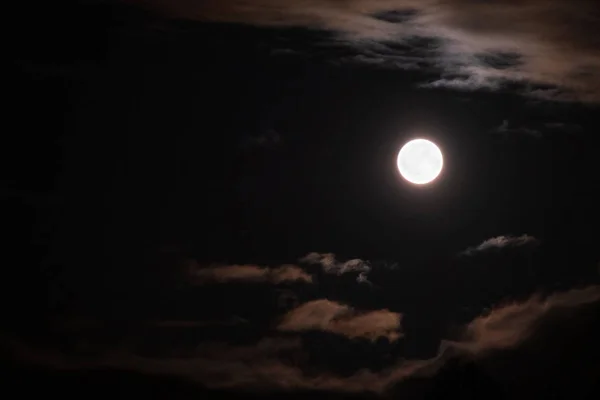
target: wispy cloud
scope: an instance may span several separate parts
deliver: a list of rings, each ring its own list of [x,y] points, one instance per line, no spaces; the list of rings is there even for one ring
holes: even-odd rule
[[[357,311],[350,307],[325,299],[320,299],[303,304],[287,313],[276,329],[283,331],[299,331],[318,330],[330,332],[352,338],[364,338],[375,340],[380,337],[386,337],[393,342],[403,335],[399,332],[401,315],[387,310],[378,310],[362,312]]]
[[[539,244],[539,240],[532,236],[526,234],[519,236],[499,236],[485,240],[477,246],[468,248],[460,254],[471,255],[480,252],[509,247],[518,247]]]

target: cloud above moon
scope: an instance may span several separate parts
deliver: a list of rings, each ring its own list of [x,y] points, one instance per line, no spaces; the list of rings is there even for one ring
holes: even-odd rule
[[[600,18],[600,4],[590,0],[513,0],[491,1],[459,0],[356,0],[347,1],[327,0],[292,0],[288,1],[262,0],[189,1],[185,0],[127,0],[178,18],[284,27],[303,27],[329,30],[338,33],[337,41],[363,50],[363,60],[370,61],[392,59],[397,67],[406,64],[419,65],[419,60],[412,59],[415,55],[395,51],[384,45],[389,42],[409,46],[416,40],[426,39],[426,61],[441,72],[440,79],[422,83],[428,87],[446,87],[463,90],[496,89],[508,83],[521,83],[526,95],[556,100],[600,101],[600,36],[595,34]]]

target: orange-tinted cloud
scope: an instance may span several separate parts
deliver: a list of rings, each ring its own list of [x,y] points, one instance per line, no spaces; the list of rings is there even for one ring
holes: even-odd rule
[[[304,282],[308,283],[312,282],[312,277],[300,268],[293,265],[284,265],[275,268],[261,267],[254,265],[230,265],[205,268],[201,268],[193,264],[189,270],[190,276],[193,282],[198,284],[211,283],[240,282],[269,282],[275,284],[286,282]]]
[[[524,302],[506,305],[492,310],[489,314],[478,317],[466,326],[464,339],[454,344],[459,348],[479,356],[489,351],[514,348],[535,334],[545,320],[567,319],[568,315],[572,310],[582,306],[600,301],[600,286],[591,286],[584,289],[577,289],[554,294],[544,299],[540,296],[534,296]]]
[[[326,331],[352,338],[364,338],[375,340],[380,337],[386,337],[392,341],[401,337],[400,328],[401,315],[384,309],[364,312],[358,312],[350,307],[325,299],[320,299],[303,304],[287,313],[276,329],[283,331],[300,331],[319,330]]]

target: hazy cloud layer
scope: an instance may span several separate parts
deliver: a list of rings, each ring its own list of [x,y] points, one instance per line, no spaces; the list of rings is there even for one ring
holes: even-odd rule
[[[285,265],[275,268],[260,267],[255,265],[238,265],[222,266],[202,268],[194,264],[189,268],[189,273],[194,283],[201,284],[210,283],[241,282],[268,282],[276,284],[287,282],[304,282],[308,283],[312,282],[312,277],[300,268],[293,265]]]
[[[496,249],[500,249],[508,247],[517,247],[531,245],[536,245],[540,243],[535,237],[525,234],[520,236],[499,236],[492,238],[486,240],[477,246],[468,248],[462,254],[470,255],[479,252],[491,250]]]
[[[528,95],[550,99],[593,101],[600,101],[600,44],[597,25],[600,19],[600,7],[595,0],[510,0],[488,1],[460,0],[352,0],[348,1],[326,0],[234,0],[212,1],[162,0],[126,0],[148,6],[175,17],[201,20],[246,23],[267,26],[302,26],[339,31],[339,40],[364,49],[368,60],[373,47],[387,41],[402,44],[421,38],[434,39],[436,44],[429,44],[433,63],[443,71],[441,78],[424,85],[436,87],[443,86],[464,90],[501,87],[505,82],[519,82],[528,87]],[[395,52],[379,53],[375,59],[384,61],[386,57],[412,56]],[[411,60],[410,65],[419,65]]]
[[[380,337],[387,337],[391,342],[401,337],[400,328],[401,315],[387,310],[379,310],[363,312],[359,312],[348,306],[325,299],[320,299],[303,304],[287,313],[276,329],[283,331],[298,331],[319,330],[326,331],[345,336],[352,339],[360,337],[375,340]]]

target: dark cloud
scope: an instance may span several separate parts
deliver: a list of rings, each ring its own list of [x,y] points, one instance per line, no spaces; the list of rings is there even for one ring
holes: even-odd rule
[[[298,306],[299,302],[298,297],[294,291],[287,289],[283,289],[281,290],[276,290],[277,298],[277,306],[279,310],[289,310]]]
[[[576,330],[586,337],[594,334],[598,330],[585,321],[600,301],[600,286],[589,287],[557,293],[544,297],[537,295],[525,301],[497,307],[467,324],[458,339],[443,341],[436,356],[425,360],[397,360],[390,366],[381,370],[361,369],[347,376],[338,375],[312,366],[300,337],[264,337],[254,344],[236,345],[219,342],[204,342],[184,356],[146,357],[134,353],[127,347],[116,347],[93,358],[73,358],[47,346],[27,343],[5,335],[1,341],[5,352],[20,360],[58,370],[84,370],[94,368],[108,368],[174,376],[201,383],[209,388],[232,388],[264,391],[302,389],[348,392],[385,392],[391,390],[400,393],[417,388],[421,390],[445,382],[448,368],[455,368],[454,360],[474,360],[482,368],[489,369],[497,381],[511,383],[518,391],[529,385],[531,371],[543,375],[545,359],[536,363],[537,358],[531,358],[531,351],[551,353]],[[284,324],[293,329],[322,329],[351,336],[372,337],[380,320],[382,331],[394,320],[395,326],[399,325],[399,315],[389,312],[375,311],[359,315],[347,307],[325,300],[321,300],[301,306],[287,314],[279,328]],[[596,376],[589,372],[577,381],[581,388],[587,388]],[[514,383],[514,375],[524,362],[529,372]]]
[[[574,134],[580,132],[583,128],[579,125],[573,123],[555,122],[549,122],[535,125],[514,123],[506,119],[505,118],[500,125],[491,130],[491,133],[505,136],[514,135],[529,136],[535,138],[540,138],[544,135],[552,133],[553,134],[557,133]]]
[[[303,304],[287,313],[276,329],[283,331],[298,331],[321,330],[345,336],[352,339],[360,337],[375,340],[381,337],[386,337],[391,341],[397,340],[402,335],[399,331],[400,327],[401,315],[387,310],[379,310],[363,312],[359,312],[348,306],[325,299],[320,299]]]
[[[196,263],[192,263],[189,268],[189,275],[193,282],[197,284],[211,283],[240,282],[267,282],[277,284],[287,282],[304,282],[308,283],[312,282],[312,277],[300,268],[293,265],[284,265],[275,268],[261,267],[254,265],[237,265],[215,266],[204,268],[200,267]]]
[[[525,234],[520,236],[499,236],[492,238],[486,240],[477,246],[473,247],[470,247],[461,254],[469,255],[480,252],[506,248],[527,246],[540,244],[539,242],[535,237]]]
[[[240,324],[248,323],[248,321],[243,318],[236,316],[232,316],[232,317],[222,321],[209,321],[187,320],[161,320],[149,323],[151,326],[169,328],[176,328],[199,327],[221,325],[228,326],[232,326]]]
[[[569,133],[573,133],[578,132],[582,130],[581,126],[573,123],[557,122],[551,122],[544,124],[545,128],[551,131],[557,131]]]
[[[393,383],[399,381],[427,368],[433,362],[429,361],[407,361],[389,370],[377,373],[366,369],[347,377],[338,376],[327,372],[322,372],[316,375],[305,373],[302,366],[306,364],[306,353],[299,338],[287,338],[269,337],[249,346],[233,346],[222,342],[205,343],[199,346],[194,353],[182,358],[152,358],[139,356],[127,351],[117,350],[93,360],[84,360],[69,358],[54,349],[28,345],[11,338],[4,337],[2,343],[21,360],[48,368],[66,371],[107,368],[181,377],[204,385],[210,388],[232,388],[263,391],[273,391],[305,389],[316,390],[332,390],[342,392],[360,392],[365,391],[382,392]]]
[[[508,82],[526,84],[531,87],[527,95],[554,100],[575,100],[598,102],[600,90],[600,44],[596,33],[600,12],[597,2],[589,0],[522,0],[484,1],[462,0],[360,0],[346,1],[326,0],[322,1],[298,0],[282,2],[274,0],[236,0],[199,2],[154,0],[127,0],[154,8],[173,16],[201,20],[246,23],[267,26],[299,26],[331,30],[339,33],[339,40],[359,48],[368,48],[371,43],[386,41],[402,42],[415,38],[434,38],[441,44],[435,50],[435,61],[445,76],[428,84],[433,87],[443,86],[461,89],[497,88]]]
[[[245,137],[241,143],[241,147],[245,149],[260,148],[274,148],[282,143],[282,139],[281,135],[277,132],[273,130],[268,130],[263,133]],[[279,49],[278,54],[280,54],[284,51]],[[284,54],[290,54],[288,51]]]
[[[401,10],[388,10],[374,13],[372,17],[379,19],[383,21],[395,23],[403,23],[408,21],[417,15],[417,11],[414,9],[405,9]]]

